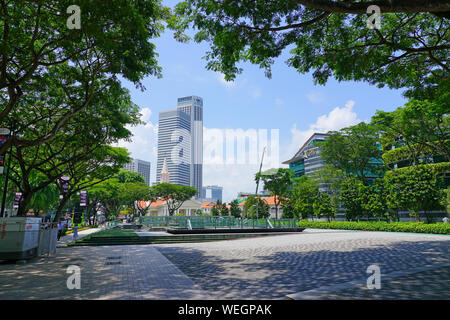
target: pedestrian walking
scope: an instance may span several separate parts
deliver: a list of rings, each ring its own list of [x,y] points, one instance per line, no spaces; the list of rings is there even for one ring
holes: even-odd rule
[[[76,224],[74,224],[73,231],[73,239],[76,240],[78,239],[78,225]]]
[[[59,241],[62,235],[62,234],[64,227],[64,222],[62,221],[60,221],[58,225],[58,235],[57,240]]]

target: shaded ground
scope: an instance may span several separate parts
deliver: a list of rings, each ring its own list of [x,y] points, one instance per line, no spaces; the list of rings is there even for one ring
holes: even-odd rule
[[[378,264],[383,275],[422,266],[438,264],[450,261],[450,236],[443,236],[376,232],[340,232],[317,230],[299,234],[247,240],[241,240],[200,244],[156,245],[161,252],[182,271],[209,293],[218,293],[222,299],[284,299],[286,295],[294,293],[368,277],[366,270],[369,265]],[[401,287],[400,291],[406,294],[418,287],[423,287],[414,295],[420,297],[425,288],[429,288],[433,297],[441,295],[444,300],[450,291],[448,272],[434,272],[428,277],[413,275],[406,277],[412,282]],[[395,299],[396,295],[390,295],[398,286],[394,284],[382,283],[386,288],[374,295],[374,290],[366,291],[366,297],[371,298]],[[433,286],[438,280],[441,285]],[[349,292],[349,296],[355,293]]]
[[[322,296],[321,298],[326,299],[346,300],[355,299],[373,300],[374,299],[401,300],[450,300],[450,267],[444,267],[436,270],[414,274],[382,282],[382,287],[378,290],[370,290],[363,286]]]
[[[361,279],[367,279],[367,266],[374,264],[379,265],[382,274],[411,270],[418,267],[432,267],[450,262],[450,236],[374,232],[307,230],[302,233],[248,239],[201,243],[58,248],[56,256],[34,260],[24,265],[0,263],[0,299],[285,299],[286,295]],[[433,271],[412,274],[390,280],[381,277],[382,290],[353,289],[324,296],[329,299],[447,299],[450,291],[450,268],[442,268]],[[66,268],[71,265],[78,265],[81,270],[81,289],[68,290]],[[362,281],[360,288],[366,284]]]
[[[59,248],[56,255],[48,258],[35,259],[24,265],[5,263],[0,264],[0,299],[107,299],[205,299],[210,298],[203,295],[201,289],[197,286],[154,248],[150,246],[137,245],[133,246],[81,247]],[[70,265],[80,266],[81,276],[81,288],[69,290],[67,286],[67,281],[70,275],[66,271]]]

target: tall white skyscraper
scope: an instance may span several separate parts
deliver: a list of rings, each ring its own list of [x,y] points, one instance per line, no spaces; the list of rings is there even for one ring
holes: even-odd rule
[[[177,99],[177,108],[165,111],[159,113],[157,176],[157,182],[161,182],[161,172],[163,167],[164,159],[166,159],[167,170],[169,173],[169,182],[181,185],[188,185],[194,187],[198,190],[198,197],[201,197],[202,187],[203,138],[203,102],[202,98],[195,96],[190,96]]]
[[[186,97],[178,98],[177,103],[177,109],[181,110],[190,116],[191,122],[191,157],[190,180],[190,186],[195,187],[198,191],[198,197],[200,197],[202,192],[202,182],[203,174],[202,176],[203,162],[203,101],[201,97],[195,96],[188,96]]]

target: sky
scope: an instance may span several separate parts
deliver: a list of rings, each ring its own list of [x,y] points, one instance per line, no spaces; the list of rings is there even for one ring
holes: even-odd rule
[[[253,177],[258,170],[263,145],[267,145],[267,150],[263,164],[263,170],[273,167],[288,167],[280,162],[290,159],[313,133],[340,129],[364,121],[369,121],[377,110],[392,111],[406,103],[401,90],[381,89],[363,82],[338,82],[331,78],[325,86],[315,85],[311,74],[301,74],[285,63],[290,55],[288,49],[277,59],[272,67],[272,79],[266,78],[262,69],[257,66],[245,63],[239,65],[244,69],[234,82],[226,82],[222,74],[207,70],[204,57],[209,48],[208,43],[180,43],[173,39],[173,33],[167,30],[160,38],[152,40],[159,55],[158,61],[164,76],[160,79],[152,76],[142,80],[146,90],[142,91],[127,81],[123,81],[123,85],[129,89],[133,102],[140,107],[144,125],[129,128],[133,132],[132,142],[121,141],[119,145],[128,149],[132,157],[151,162],[151,182],[156,181],[157,137],[158,115],[160,111],[175,108],[179,97],[194,95],[203,98],[204,154],[203,177],[203,185],[218,185],[223,187],[223,201],[228,202],[237,197],[238,192],[255,192],[256,184]],[[250,141],[245,150],[247,154],[243,164],[238,161],[211,161],[218,156],[217,138],[224,134],[227,129],[235,132],[255,132],[264,136],[267,131],[267,144],[260,137],[257,153],[251,153]],[[165,1],[165,5],[171,6],[177,1]],[[225,150],[222,160],[228,154]],[[240,153],[236,150],[237,158]]]

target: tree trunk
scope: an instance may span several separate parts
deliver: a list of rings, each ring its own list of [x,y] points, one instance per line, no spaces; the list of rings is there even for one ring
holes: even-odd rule
[[[275,202],[275,208],[276,218],[278,221],[278,206]],[[270,215],[269,213],[269,217],[270,219]]]
[[[58,221],[58,220],[62,215],[64,208],[66,205],[70,197],[71,196],[66,196],[65,194],[62,200],[61,198],[61,200],[56,211],[55,218],[54,216],[54,221]]]
[[[33,193],[30,191],[24,191],[21,197],[19,202],[19,206],[17,214],[17,216],[22,217],[26,216],[26,209],[31,200]]]

